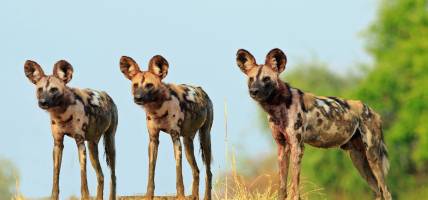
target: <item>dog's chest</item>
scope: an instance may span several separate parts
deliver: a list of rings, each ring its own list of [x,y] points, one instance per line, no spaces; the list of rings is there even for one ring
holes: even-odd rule
[[[52,125],[54,130],[59,133],[68,135],[72,137],[79,135],[83,137],[85,136],[85,130],[87,130],[87,127],[89,122],[89,118],[90,117],[85,114],[85,108],[81,101],[76,101],[76,103],[68,107],[65,112],[59,115],[52,114],[51,116],[52,120]]]
[[[156,128],[165,132],[169,133],[174,132],[179,133],[184,119],[184,113],[181,109],[179,100],[175,97],[173,96],[170,100],[163,102],[163,103],[160,108],[155,110],[156,111],[147,111],[146,109],[147,116],[147,120],[151,121],[155,127]]]
[[[109,103],[106,97],[102,93],[92,90],[87,89],[83,90],[79,90],[75,95],[76,98],[72,104],[68,106],[64,113],[58,114],[51,114],[52,124],[57,131],[63,134],[65,134],[74,138],[78,135],[82,137],[87,140],[93,140],[99,137],[100,133],[103,133],[110,122],[109,107],[108,108]]]

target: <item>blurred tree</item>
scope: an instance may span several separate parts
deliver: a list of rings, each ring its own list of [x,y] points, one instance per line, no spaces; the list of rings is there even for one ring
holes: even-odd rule
[[[424,184],[428,184],[426,180],[428,170],[428,63],[428,0],[394,0],[390,1],[383,1],[378,18],[369,29],[367,36],[368,51],[373,55],[375,61],[373,69],[357,90],[355,97],[362,99],[383,115],[387,144],[390,152],[391,168],[389,179],[393,191],[407,189],[421,184],[419,178],[425,180]]]
[[[13,193],[15,189],[15,180],[18,175],[17,176],[17,171],[14,165],[9,161],[5,159],[0,158],[0,199],[11,199]]]

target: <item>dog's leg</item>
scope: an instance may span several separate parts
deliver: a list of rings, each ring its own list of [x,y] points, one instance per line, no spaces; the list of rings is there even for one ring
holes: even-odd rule
[[[287,195],[287,181],[289,164],[290,156],[290,145],[286,145],[285,137],[280,133],[276,134],[274,134],[275,140],[277,144],[278,150],[277,148],[278,158],[278,163],[280,182],[280,186],[278,194],[278,200],[282,200],[286,199]]]
[[[54,166],[53,175],[53,185],[52,189],[51,198],[53,200],[58,200],[59,196],[59,177],[61,165],[63,148],[63,136],[57,136],[56,138],[54,134],[54,139],[53,158],[53,168]]]
[[[376,195],[376,199],[380,200],[382,196],[380,189],[377,184],[377,180],[374,176],[367,159],[365,147],[362,141],[360,132],[356,135],[357,137],[350,140],[346,145],[349,152],[349,154],[354,166],[355,166],[360,174],[363,178],[368,184],[375,194]]]
[[[184,140],[184,142],[186,157],[192,169],[193,180],[192,183],[192,198],[196,200],[199,200],[199,170],[194,154],[194,149],[193,138],[185,137]]]
[[[171,133],[171,136],[174,148],[174,152],[176,163],[176,185],[177,195],[177,199],[182,199],[184,200],[184,188],[182,172],[182,147],[179,133]]]
[[[81,175],[81,191],[82,199],[87,200],[89,199],[89,192],[87,182],[86,162],[86,151],[85,142],[82,136],[81,135],[77,135],[75,138],[76,143],[77,145],[79,156],[80,165]]]
[[[382,195],[385,200],[389,200],[392,198],[390,193],[388,190],[385,179],[388,169],[388,165],[389,165],[386,153],[386,148],[383,142],[382,137],[382,132],[380,123],[375,117],[370,121],[366,121],[360,128],[361,133],[364,140],[367,145],[366,150],[366,154],[369,165],[377,181],[378,188],[380,188],[382,192]]]
[[[99,200],[103,200],[104,179],[104,177],[101,166],[99,160],[99,155],[97,142],[88,142],[88,147],[90,158],[91,163],[96,173],[97,177],[97,190],[96,199]]]
[[[303,156],[303,153],[304,147],[300,140],[301,138],[301,134],[297,132],[290,132],[289,136],[288,137],[290,140],[289,144],[291,145],[291,157],[292,171],[291,184],[290,199],[293,200],[299,200],[300,198],[299,188],[300,180],[301,160]]]
[[[202,160],[205,166],[205,185],[204,200],[211,200],[212,198],[212,180],[211,163],[212,159],[211,138],[211,130],[213,119],[212,106],[210,106],[209,113],[204,125],[199,129],[199,137],[201,153]]]
[[[149,173],[148,180],[147,191],[146,195],[147,199],[153,199],[155,186],[154,180],[155,174],[155,170],[157,157],[159,142],[159,130],[155,129],[153,129],[149,127],[149,134],[150,138],[149,149]]]

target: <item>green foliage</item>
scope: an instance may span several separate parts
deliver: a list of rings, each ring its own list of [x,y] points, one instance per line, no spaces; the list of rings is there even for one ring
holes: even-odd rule
[[[391,165],[390,182],[394,191],[410,188],[414,187],[415,177],[428,173],[428,84],[428,2],[424,0],[396,0],[383,3],[377,20],[370,28],[368,38],[368,49],[375,59],[375,66],[357,90],[355,96],[364,100],[382,114],[384,121],[385,135],[390,154]]]
[[[14,190],[15,186],[15,179],[17,175],[17,171],[15,167],[10,161],[3,159],[0,158],[0,199],[10,199],[12,198],[12,194]]]
[[[334,96],[343,96],[356,87],[359,81],[359,77],[350,74],[346,75],[340,75],[331,71],[326,64],[318,60],[315,59],[308,62],[300,63],[295,66],[294,69],[289,72],[284,72],[285,76],[284,76],[283,80],[291,84],[292,87],[295,87],[307,92],[313,93],[317,95]]]

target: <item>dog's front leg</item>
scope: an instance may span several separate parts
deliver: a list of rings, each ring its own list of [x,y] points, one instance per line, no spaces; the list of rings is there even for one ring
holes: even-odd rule
[[[63,148],[63,135],[56,135],[54,132],[54,139],[53,158],[53,169],[54,167],[53,174],[53,185],[52,189],[51,198],[53,200],[58,200],[59,196],[59,177],[61,165]]]
[[[148,123],[150,141],[149,146],[149,172],[147,189],[146,196],[147,199],[153,199],[155,186],[154,180],[155,174],[155,169],[156,165],[158,148],[159,144],[159,130],[154,128]]]
[[[282,200],[286,199],[287,195],[287,181],[289,165],[290,151],[290,145],[287,144],[284,135],[280,132],[273,129],[272,132],[273,135],[278,148],[277,150],[278,156],[278,163],[280,182],[280,186],[277,199]]]
[[[288,136],[289,140],[289,143],[291,147],[291,155],[292,173],[291,184],[290,199],[293,200],[299,200],[300,198],[299,188],[300,180],[301,160],[303,156],[303,152],[304,148],[303,144],[301,140],[301,133],[297,132],[289,132]]]
[[[87,182],[86,162],[86,148],[84,139],[82,135],[77,134],[75,137],[76,145],[77,145],[79,158],[81,175],[81,193],[82,199],[86,200],[89,199],[89,192]]]
[[[174,152],[176,163],[176,185],[177,195],[177,199],[184,199],[184,188],[182,172],[182,147],[179,133],[174,131],[175,132],[171,133],[172,140],[174,147]]]

